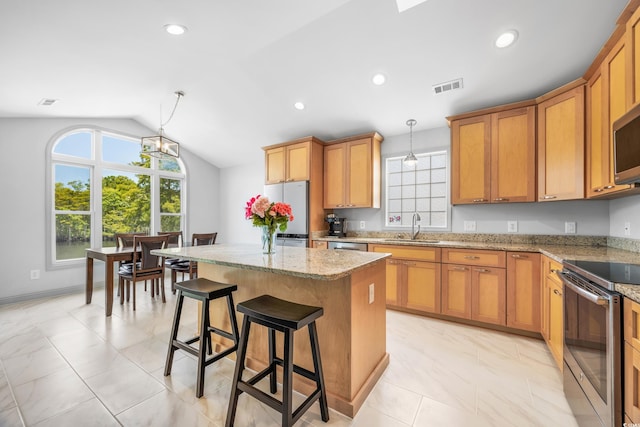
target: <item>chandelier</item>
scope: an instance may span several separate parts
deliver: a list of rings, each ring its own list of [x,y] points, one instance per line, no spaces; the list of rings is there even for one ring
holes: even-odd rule
[[[166,122],[162,123],[162,118],[158,134],[159,135],[150,136],[141,138],[141,154],[151,156],[158,158],[163,158],[167,156],[178,158],[179,156],[179,143],[170,139],[164,135],[164,128],[171,120],[177,108],[180,99],[184,96],[184,92],[180,91],[176,91],[175,94],[177,98],[172,111]]]

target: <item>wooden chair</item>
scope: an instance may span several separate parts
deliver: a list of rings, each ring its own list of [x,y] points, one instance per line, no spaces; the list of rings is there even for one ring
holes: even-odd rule
[[[126,290],[126,300],[129,301],[129,283],[132,283],[133,293],[133,310],[136,310],[136,282],[151,280],[151,296],[154,297],[157,283],[162,296],[162,303],[166,302],[164,286],[164,257],[151,254],[151,250],[166,248],[168,243],[168,236],[134,236],[134,247],[140,247],[140,254],[134,256],[134,261],[130,267],[124,266],[119,269],[119,282],[118,286],[120,294],[120,303],[124,304],[125,294]]]
[[[134,237],[139,236],[146,236],[148,233],[140,232],[135,232],[131,233],[115,233],[114,236],[116,243],[117,248],[130,248],[134,247]]]
[[[175,285],[177,278],[177,273],[181,273],[181,279],[184,280],[185,274],[188,274],[189,279],[193,279],[197,278],[197,262],[182,260],[174,263],[170,266],[171,272],[171,287],[172,293],[176,293]],[[217,237],[217,232],[212,233],[193,233],[192,236],[191,246],[195,246],[214,245]]]
[[[183,235],[182,231],[173,231],[171,232],[159,232],[156,234],[161,235],[165,235],[169,236],[168,242],[168,246],[166,247],[182,247],[183,245]]]

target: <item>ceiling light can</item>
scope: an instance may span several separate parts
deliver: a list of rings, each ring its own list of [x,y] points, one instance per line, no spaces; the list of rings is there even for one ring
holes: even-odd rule
[[[501,48],[505,48],[512,45],[516,41],[518,37],[518,32],[515,30],[508,30],[503,33],[496,39],[495,43],[496,47]]]
[[[305,107],[304,103],[300,102],[296,102],[294,105],[294,109],[295,108],[298,110],[303,110]]]
[[[188,29],[184,26],[179,24],[165,24],[164,28],[166,32],[172,35],[180,35],[184,34],[187,30]]]
[[[379,86],[380,85],[384,84],[386,80],[386,78],[384,74],[378,73],[379,74],[375,74],[372,78],[372,81],[374,84]]]

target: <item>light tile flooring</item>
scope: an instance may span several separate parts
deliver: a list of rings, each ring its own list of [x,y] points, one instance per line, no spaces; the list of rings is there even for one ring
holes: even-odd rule
[[[175,301],[171,294],[164,305],[139,288],[136,313],[127,305],[115,304],[112,318],[104,317],[104,290],[95,291],[92,305],[85,305],[83,293],[0,306],[0,426],[223,426],[225,418],[233,366],[233,361],[225,360],[207,367],[204,398],[195,398],[195,358],[177,351],[171,376],[163,377],[163,369]],[[321,421],[317,404],[298,422],[297,426],[378,426],[382,427],[421,426],[577,426],[563,395],[560,374],[542,341],[391,311],[387,311],[387,350],[390,354],[390,365],[354,420],[331,410],[329,424]],[[243,394],[240,398],[236,426],[279,426],[277,413]],[[184,326],[195,331],[195,304],[188,302],[184,314],[193,311],[194,322]]]

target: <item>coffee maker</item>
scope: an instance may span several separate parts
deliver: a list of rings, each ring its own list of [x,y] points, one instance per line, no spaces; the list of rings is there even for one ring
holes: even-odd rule
[[[336,214],[328,214],[325,221],[329,223],[329,229],[328,236],[333,237],[346,237],[346,230],[347,232],[346,223],[346,218],[339,218],[334,215]]]

